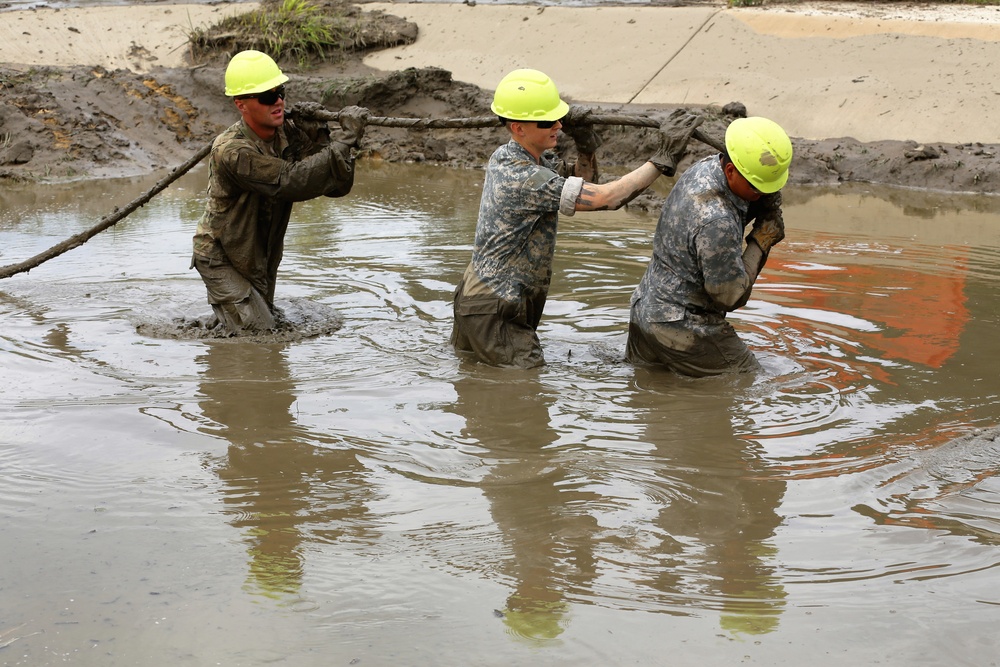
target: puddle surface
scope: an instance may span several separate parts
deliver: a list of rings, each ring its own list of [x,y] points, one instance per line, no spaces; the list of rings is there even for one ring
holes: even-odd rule
[[[537,371],[504,371],[458,362],[448,345],[451,291],[469,259],[482,173],[364,164],[351,197],[296,205],[278,285],[278,299],[299,322],[337,324],[302,340],[250,341],[179,339],[142,333],[172,318],[208,313],[200,280],[189,267],[190,239],[203,205],[204,171],[189,175],[115,228],[30,272],[0,282],[0,346],[6,387],[0,396],[0,656],[6,664],[184,664],[661,664],[666,650],[681,664],[945,664],[960,655],[971,664],[990,664],[999,649],[1000,443],[952,439],[999,423],[1000,201],[854,187],[836,191],[788,190],[788,239],[776,250],[750,303],[732,319],[765,366],[760,376],[693,381],[623,364],[629,295],[645,269],[656,217],[624,213],[586,214],[562,220],[553,285],[540,332],[549,365]],[[6,188],[0,195],[0,265],[21,261],[86,228],[154,183],[155,179]]]

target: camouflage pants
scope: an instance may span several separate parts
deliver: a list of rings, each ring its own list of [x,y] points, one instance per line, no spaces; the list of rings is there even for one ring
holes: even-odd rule
[[[509,302],[493,296],[466,296],[463,291],[464,279],[456,288],[454,300],[454,320],[451,342],[457,351],[471,353],[480,361],[494,366],[513,366],[523,368],[532,368],[544,365],[545,361],[536,331],[545,304],[546,294],[539,289],[522,296],[518,302]]]
[[[709,319],[698,316],[676,322],[654,323],[639,321],[633,308],[627,343],[626,357],[629,362],[665,366],[678,374],[694,377],[704,377],[732,373],[757,371],[760,367],[759,362],[736,333],[732,326],[722,318]]]
[[[265,300],[240,273],[227,262],[198,255],[193,255],[192,266],[197,269],[207,288],[208,300],[219,323],[229,334],[238,335],[243,332],[258,332],[276,329],[276,323],[273,315]]]

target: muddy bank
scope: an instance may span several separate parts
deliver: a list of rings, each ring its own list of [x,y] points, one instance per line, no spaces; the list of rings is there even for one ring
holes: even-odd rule
[[[154,67],[143,73],[86,64],[68,67],[0,67],[0,181],[37,181],[132,175],[179,165],[237,118],[231,102],[221,93],[226,54],[240,46],[220,35],[215,49],[188,55],[188,67]],[[281,63],[292,78],[289,101],[315,101],[335,110],[346,104],[360,104],[380,116],[429,117],[486,116],[492,91],[455,80],[448,70],[430,67],[384,72],[365,67],[362,58],[374,48],[411,43],[419,32],[414,24],[384,12],[357,12],[353,15],[364,18],[363,37],[344,47],[344,53],[304,68],[294,63]],[[790,183],[828,186],[849,182],[872,183],[945,192],[993,193],[1000,184],[1000,146],[991,144],[922,143],[922,139],[863,142],[847,137],[794,140],[796,152]],[[371,160],[424,162],[457,168],[480,168],[494,148],[506,138],[502,130],[407,130],[370,127],[364,143],[364,157]],[[638,128],[602,127],[601,165],[606,177],[635,166],[655,150],[656,132]],[[588,105],[605,112],[645,114],[658,119],[670,113],[672,106]],[[731,117],[719,107],[688,106],[706,114],[705,132],[720,137]],[[693,141],[686,164],[714,150]],[[656,193],[633,202],[634,207],[656,207]]]
[[[19,181],[131,175],[178,165],[237,118],[230,101],[221,94],[222,67],[216,66],[153,70],[147,74],[80,66],[69,68],[42,68],[25,72],[0,68],[0,179]],[[865,182],[949,192],[991,193],[1000,187],[1000,146],[886,141],[863,143],[847,137],[821,140],[795,139],[796,156],[790,182],[794,184],[832,185],[843,182]],[[381,75],[353,72],[341,64],[342,72],[293,74],[291,101],[318,101],[335,110],[346,104],[361,104],[379,116],[459,117],[487,115],[491,92],[455,80],[443,69],[413,69]],[[364,145],[365,156],[375,160],[428,162],[458,168],[478,168],[504,137],[501,130],[410,130],[370,127]],[[630,167],[655,150],[656,133],[647,129],[602,127],[601,163],[606,171]],[[730,118],[717,107],[692,107],[706,113],[705,131],[720,137]],[[627,105],[595,109],[663,117],[672,109]],[[692,142],[690,160],[713,150]]]

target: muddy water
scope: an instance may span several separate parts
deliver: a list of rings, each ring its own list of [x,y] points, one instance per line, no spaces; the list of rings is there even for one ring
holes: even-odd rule
[[[0,282],[0,354],[5,384],[0,403],[0,654],[3,664],[474,665],[995,664],[1000,616],[1000,441],[948,444],[953,438],[1000,422],[998,308],[1000,293],[1000,201],[899,192],[792,190],[787,195],[788,240],[775,254],[749,306],[733,319],[766,367],[759,377],[691,381],[622,364],[629,294],[643,272],[656,218],[626,213],[593,214],[563,221],[553,290],[541,331],[549,366],[537,371],[504,371],[460,363],[448,347],[451,289],[468,259],[482,173],[365,165],[351,198],[298,205],[279,282],[279,301],[295,315],[333,313],[343,319],[336,333],[269,344],[146,336],[139,329],[207,312],[201,282],[188,267],[190,238],[203,201],[204,172],[193,173],[110,232],[30,272]],[[81,230],[148,187],[152,181],[114,181],[0,190],[0,264],[18,262]]]

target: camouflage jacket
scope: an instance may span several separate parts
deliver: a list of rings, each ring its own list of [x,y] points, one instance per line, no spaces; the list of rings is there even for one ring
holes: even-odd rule
[[[316,143],[288,120],[277,132],[273,142],[264,142],[241,119],[216,138],[210,155],[208,197],[205,211],[198,223],[193,242],[193,253],[212,259],[228,260],[272,306],[278,266],[282,258],[284,241],[293,203],[321,196],[336,197],[347,195],[353,186],[354,166],[350,148],[342,142],[331,142],[326,135],[316,137]]]
[[[559,212],[572,217],[575,211],[575,203],[583,184],[583,178],[562,176],[570,169],[551,153],[543,154],[540,164],[524,147],[512,140],[493,153],[487,166],[476,231],[471,268],[480,282],[500,298],[510,301],[517,301],[525,289],[540,290],[546,294],[550,284]]]
[[[749,204],[729,190],[719,157],[716,153],[693,164],[678,180],[664,203],[654,236],[652,257],[644,275],[632,296],[633,311],[644,322],[673,322],[685,319],[689,313],[721,321],[727,312],[744,305],[756,275],[749,274],[743,258],[744,230],[749,218]]]

